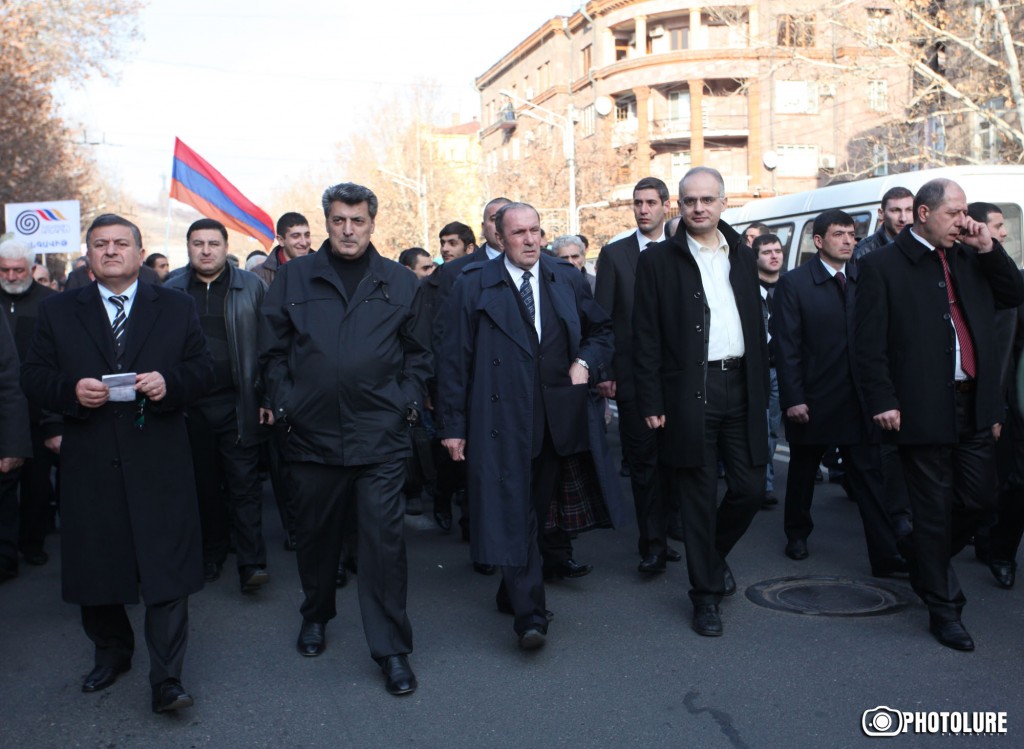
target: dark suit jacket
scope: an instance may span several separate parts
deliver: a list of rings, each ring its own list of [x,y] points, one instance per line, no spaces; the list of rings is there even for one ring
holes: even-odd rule
[[[938,256],[914,238],[908,226],[885,252],[873,252],[857,261],[862,275],[857,308],[856,350],[868,416],[895,409],[902,413],[899,432],[883,432],[883,440],[904,444],[952,444],[957,442],[954,379],[955,342],[943,270]],[[1003,402],[1000,389],[1001,370],[994,320],[995,309],[1016,306],[1024,302],[1024,279],[998,241],[992,252],[981,254],[958,242],[947,254],[958,297],[972,334],[977,361],[976,429],[981,430],[1003,419]]]
[[[787,441],[796,444],[852,445],[860,443],[865,437],[865,419],[857,390],[853,358],[855,311],[859,281],[858,269],[850,262],[846,266],[847,283],[845,293],[817,256],[781,277],[775,289],[771,316],[772,346],[779,385],[780,405],[783,412],[795,405],[808,404],[810,420],[806,425],[785,419]]]
[[[639,244],[635,233],[604,246],[599,254],[595,298],[612,319],[615,342],[615,353],[609,379],[616,380],[616,401],[633,401],[636,397],[633,375],[633,315],[637,263],[640,255]]]
[[[95,282],[85,287],[52,296],[42,303],[32,344],[22,369],[22,387],[36,404],[65,417],[61,453],[62,579],[64,600],[86,606],[137,602],[140,585],[146,603],[160,603],[188,595],[202,588],[202,552],[196,493],[184,413],[185,406],[203,393],[213,380],[213,366],[191,296],[140,282],[127,322],[125,349],[118,363],[110,324]],[[143,407],[144,426],[137,426],[139,409],[136,403],[107,403],[93,410],[79,405],[75,395],[75,384],[82,378],[97,378],[117,372],[161,372],[166,382],[166,396],[158,402],[146,401]]]
[[[633,326],[633,363],[638,407],[642,416],[666,415],[666,425],[659,435],[659,456],[662,463],[679,468],[699,467],[704,463],[705,384],[710,312],[706,302],[699,268],[688,247],[684,231],[663,242],[649,245],[638,261]],[[728,224],[720,220],[719,227],[730,247],[730,278],[741,323],[744,342],[748,402],[747,434],[752,464],[764,465],[768,459],[767,405],[769,388],[767,347],[755,254]]]
[[[32,456],[32,446],[30,436],[29,416],[27,403],[19,384],[19,356],[8,323],[6,311],[0,311],[0,458],[20,457],[27,458]]]

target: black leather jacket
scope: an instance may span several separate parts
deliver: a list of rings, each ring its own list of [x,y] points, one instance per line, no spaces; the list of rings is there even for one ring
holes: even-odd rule
[[[258,410],[263,403],[263,387],[258,364],[258,335],[260,311],[267,286],[256,274],[233,267],[230,263],[225,266],[229,274],[227,295],[225,305],[225,318],[232,375],[236,393],[236,414],[240,440],[247,445],[261,441],[269,436],[269,430],[259,425]],[[187,293],[193,276],[192,268],[187,268],[185,272],[166,280],[164,287]]]

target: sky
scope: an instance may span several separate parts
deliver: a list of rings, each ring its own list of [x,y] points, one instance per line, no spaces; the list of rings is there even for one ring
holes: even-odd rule
[[[384,0],[360,3],[319,0],[221,0],[151,0],[139,17],[141,40],[125,46],[125,60],[114,65],[116,79],[92,78],[83,88],[58,91],[67,122],[81,125],[94,157],[107,178],[141,203],[156,204],[169,188],[174,138],[181,138],[257,204],[267,201],[277,188],[333,162],[339,141],[363,127],[374,105],[398,95],[420,80],[438,85],[442,110],[464,122],[479,116],[479,98],[472,81],[551,17],[575,12],[581,0],[519,0],[513,4],[486,0]]]

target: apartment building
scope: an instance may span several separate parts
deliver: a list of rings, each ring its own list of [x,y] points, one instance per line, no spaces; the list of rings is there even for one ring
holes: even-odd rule
[[[565,215],[565,226],[576,226],[568,213],[567,170],[570,157],[575,163],[577,214],[629,198],[632,184],[649,173],[674,185],[690,166],[705,165],[721,170],[734,205],[756,197],[811,189],[842,176],[866,176],[886,171],[886,145],[878,136],[882,124],[898,115],[909,97],[911,77],[906,65],[893,58],[884,46],[899,33],[899,16],[883,2],[853,2],[841,5],[783,0],[738,4],[673,0],[592,0],[572,16],[549,19],[475,80],[481,97],[481,139],[485,192],[519,188],[521,194]]]

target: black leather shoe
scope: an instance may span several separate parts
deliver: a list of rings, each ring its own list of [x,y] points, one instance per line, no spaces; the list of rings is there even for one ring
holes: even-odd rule
[[[104,665],[97,665],[85,678],[82,685],[82,691],[88,693],[104,690],[114,684],[120,674],[127,672],[130,668],[130,663],[112,666]]]
[[[716,604],[700,604],[694,606],[692,625],[693,630],[702,636],[715,637],[723,635],[723,628],[719,608]]]
[[[494,575],[498,568],[494,565],[473,562],[473,567],[474,571],[482,575],[489,576]]]
[[[726,563],[724,571],[724,586],[723,595],[727,597],[735,594],[737,590],[737,586],[732,572],[730,567]]]
[[[643,557],[638,567],[639,572],[647,574],[658,574],[666,571],[666,555],[648,555]]]
[[[665,553],[665,557],[666,561],[675,563],[682,561],[682,555],[675,549],[670,546],[666,546]]]
[[[766,492],[762,500],[761,509],[769,509],[779,504],[778,500],[772,492]]]
[[[257,591],[270,581],[270,576],[264,567],[257,566],[243,568],[240,572],[240,579],[241,591],[244,593],[251,593]]]
[[[1015,581],[1016,562],[1008,562],[996,560],[992,560],[989,564],[989,569],[993,575],[998,586],[1005,589],[1013,589]]]
[[[529,628],[518,636],[518,645],[521,650],[528,651],[536,650],[544,646],[546,639],[546,634],[540,630],[535,628]]]
[[[417,689],[418,683],[405,654],[387,656],[381,660],[381,667],[386,679],[386,688],[389,693],[396,696],[411,694]]]
[[[294,532],[289,531],[285,533],[285,538],[283,543],[283,547],[285,551],[295,552],[297,548],[297,544]]]
[[[220,577],[223,563],[210,561],[208,562],[204,562],[204,578],[205,582],[210,583],[214,582]]]
[[[348,581],[348,576],[346,568],[343,562],[339,564],[336,574],[335,584],[337,589],[345,587]]]
[[[183,688],[179,680],[173,679],[168,679],[153,687],[152,710],[156,713],[162,713],[190,707],[194,704],[193,698]]]
[[[975,647],[973,640],[959,620],[949,621],[943,621],[931,620],[929,627],[931,633],[943,646],[963,651],[973,651]]]
[[[47,552],[40,548],[35,548],[31,549],[26,549],[21,551],[21,555],[24,561],[29,564],[35,566],[41,566],[46,564],[49,559]]]
[[[872,576],[878,578],[886,578],[896,576],[906,576],[909,572],[908,564],[904,558],[900,556],[896,556],[879,561],[872,565]]]
[[[326,643],[325,632],[325,624],[303,620],[297,642],[297,649],[301,655],[309,657],[314,657],[318,656],[324,652]]]
[[[592,571],[593,566],[589,564],[581,564],[570,558],[569,558],[545,567],[544,574],[545,579],[562,578],[579,578],[587,575]]]
[[[441,530],[446,533],[451,531],[452,527],[452,517],[450,514],[435,512],[433,516],[436,523]]]
[[[406,505],[405,514],[411,516],[418,516],[423,514],[423,502],[421,496],[406,496]]]
[[[808,558],[809,554],[807,547],[806,541],[799,539],[795,539],[788,542],[785,548],[785,554],[791,559],[799,561]]]

